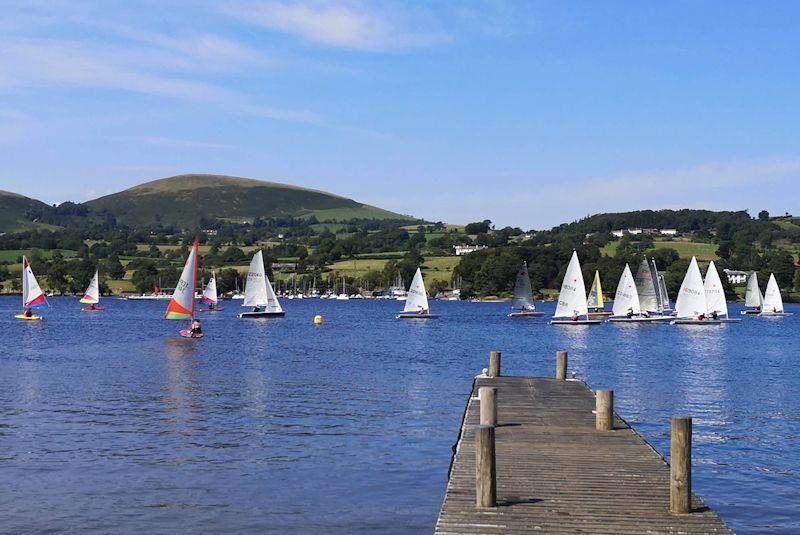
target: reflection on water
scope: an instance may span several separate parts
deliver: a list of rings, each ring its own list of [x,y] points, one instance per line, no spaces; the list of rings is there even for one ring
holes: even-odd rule
[[[619,412],[661,452],[668,453],[669,417],[678,414],[692,414],[695,423],[694,486],[736,531],[800,531],[798,500],[800,458],[789,453],[800,449],[800,366],[796,366],[800,315],[778,319],[746,318],[740,323],[700,329],[660,325],[549,326],[546,317],[522,321],[506,318],[507,306],[490,303],[434,303],[439,320],[396,321],[397,302],[297,300],[285,302],[286,318],[273,320],[237,320],[238,306],[203,317],[205,337],[199,341],[177,338],[175,322],[162,321],[164,303],[108,300],[106,312],[81,316],[76,299],[56,299],[44,323],[11,321],[18,300],[0,298],[0,332],[7,348],[0,356],[0,450],[2,529],[14,532],[54,530],[87,531],[383,532],[388,533],[431,532],[441,503],[451,452],[473,376],[486,366],[488,351],[502,350],[504,374],[553,376],[555,350],[568,349],[570,368],[594,388],[613,388]],[[326,317],[322,327],[311,324],[315,313]],[[548,317],[555,305],[544,303]]]

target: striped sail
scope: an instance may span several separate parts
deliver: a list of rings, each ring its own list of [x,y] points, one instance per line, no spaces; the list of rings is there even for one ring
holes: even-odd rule
[[[563,280],[556,310],[553,317],[558,318],[577,316],[588,316],[588,311],[585,286],[577,254],[574,250]]]
[[[81,303],[95,304],[99,303],[99,279],[98,272],[97,269],[87,288],[83,296],[80,300]]]
[[[654,281],[652,270],[647,260],[643,259],[636,272],[635,280],[641,308],[645,311],[659,311],[659,302]]]
[[[39,285],[25,256],[23,256],[23,265],[22,282],[23,286],[22,299],[24,308],[42,308],[49,307],[47,300]]]
[[[429,306],[425,286],[420,268],[418,267],[408,291],[407,299],[406,299],[403,312],[408,312],[427,313],[429,310]]]
[[[194,317],[195,294],[195,288],[197,280],[198,255],[199,247],[199,239],[196,238],[185,264],[177,285],[168,305],[164,318],[174,320],[190,319]]]
[[[532,288],[526,261],[523,261],[521,266],[517,274],[511,306],[511,310],[530,311],[536,310],[535,309],[532,293]]]
[[[596,270],[592,286],[587,299],[587,307],[591,309],[600,309],[604,308],[604,302],[601,283],[599,273],[600,272]]]
[[[637,315],[642,314],[635,282],[628,263],[626,264],[617,287],[613,304],[612,311],[614,316],[624,316],[630,313]]]

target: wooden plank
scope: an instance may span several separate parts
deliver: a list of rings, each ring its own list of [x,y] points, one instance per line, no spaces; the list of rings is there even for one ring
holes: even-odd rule
[[[670,469],[665,460],[617,414],[613,412],[612,431],[596,431],[595,395],[582,381],[524,377],[478,377],[474,383],[452,459],[447,489],[436,527],[436,534],[507,533],[549,532],[556,533],[731,533],[730,529],[695,494],[691,495],[692,512],[688,514],[670,514]],[[475,395],[481,386],[497,388],[496,399],[499,425],[495,430],[497,508],[476,508],[475,428],[480,422],[480,404]]]

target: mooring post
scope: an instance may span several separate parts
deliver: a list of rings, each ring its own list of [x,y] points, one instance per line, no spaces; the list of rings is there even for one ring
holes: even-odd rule
[[[613,390],[598,390],[596,393],[596,430],[601,431],[609,431],[613,429]]]
[[[671,417],[670,469],[670,511],[673,513],[686,514],[691,512],[691,453],[692,431],[692,417]]]
[[[501,352],[497,351],[490,351],[489,373],[489,377],[499,377],[501,373]]]
[[[568,355],[567,351],[557,351],[556,354],[556,376],[555,376],[557,380],[566,380],[567,367]]]
[[[496,507],[496,475],[495,452],[495,427],[491,425],[477,425],[475,429],[476,465],[476,507]]]
[[[497,387],[479,387],[480,411],[480,424],[496,426],[497,424]]]

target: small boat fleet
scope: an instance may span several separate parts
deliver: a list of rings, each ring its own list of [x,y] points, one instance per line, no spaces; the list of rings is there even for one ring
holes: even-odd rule
[[[594,325],[602,323],[645,323],[668,322],[673,325],[715,325],[742,320],[729,316],[723,285],[714,262],[710,262],[703,278],[696,258],[692,257],[675,302],[675,309],[671,308],[663,271],[659,273],[654,259],[643,259],[634,275],[629,265],[625,265],[616,289],[611,311],[606,311],[599,271],[595,271],[592,286],[587,296],[582,270],[577,252],[573,251],[562,282],[555,312],[549,323],[553,325]],[[196,237],[174,291],[171,295],[163,319],[191,321],[189,328],[180,330],[180,336],[200,339],[204,334],[195,315],[197,300],[202,304],[200,311],[208,313],[220,311],[215,271],[211,275],[200,296],[196,294],[199,259],[199,241]],[[236,314],[239,319],[250,319],[283,317],[285,313],[266,273],[262,250],[253,255],[247,274],[242,306],[252,309]],[[763,296],[760,290],[756,273],[752,272],[748,279],[743,314],[773,317],[787,316],[775,275],[771,274]],[[395,299],[404,301],[404,307],[395,319],[432,319],[440,317],[431,313],[422,272],[418,266],[408,291]],[[535,305],[527,262],[523,261],[517,273],[509,318],[535,318],[544,315]],[[23,313],[14,316],[22,320],[41,320],[42,316],[33,312],[50,306],[32,270],[27,258],[23,257],[22,284]],[[80,311],[93,312],[105,310],[100,304],[99,275],[96,269],[80,301],[84,305]],[[350,300],[343,278],[341,294],[333,294],[332,300]],[[156,288],[152,296],[140,296],[139,299],[163,299],[160,289]]]

